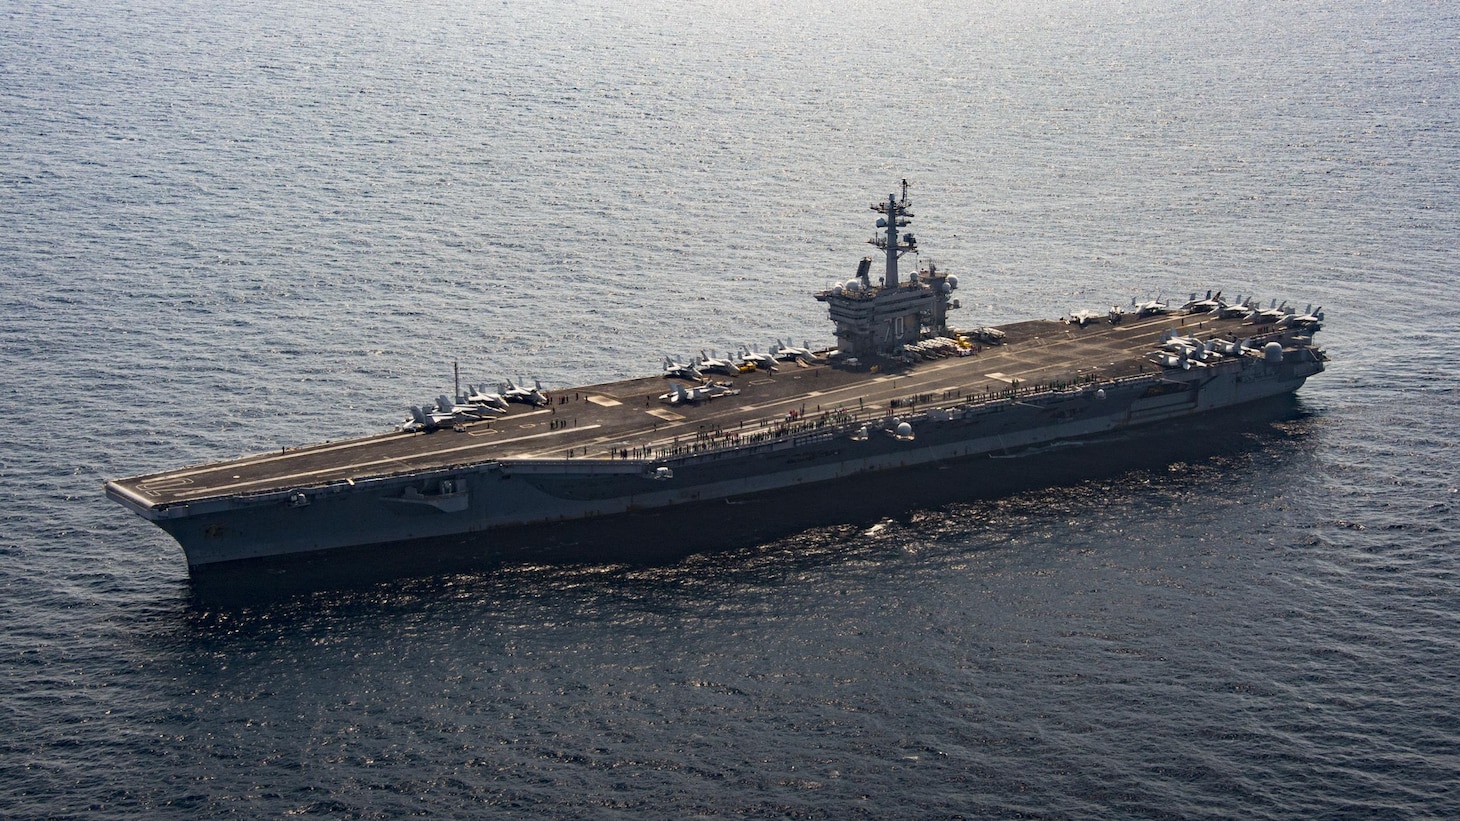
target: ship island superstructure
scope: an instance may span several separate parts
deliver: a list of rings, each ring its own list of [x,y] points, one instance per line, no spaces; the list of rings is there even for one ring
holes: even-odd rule
[[[815,295],[817,299],[828,304],[830,318],[835,324],[836,350],[852,367],[865,360],[872,363],[904,355],[907,347],[927,338],[947,337],[947,311],[958,306],[950,296],[958,283],[956,278],[937,271],[935,264],[912,274],[908,281],[902,281],[899,268],[900,257],[917,250],[915,235],[910,232],[900,233],[899,229],[908,226],[913,216],[908,199],[908,183],[904,179],[900,199],[890,194],[886,202],[873,203],[872,210],[882,215],[875,224],[882,231],[870,241],[884,252],[885,266],[881,282],[871,282],[872,257],[863,258],[853,279]]]
[[[320,551],[411,544],[416,551],[447,540],[492,540],[493,531],[531,529],[743,499],[953,460],[981,459],[1204,413],[1293,392],[1324,367],[1325,355],[1312,341],[1323,314],[1208,295],[1173,307],[1160,301],[961,332],[947,324],[959,281],[931,264],[903,278],[899,259],[917,251],[906,181],[901,194],[873,204],[884,265],[880,279],[872,281],[873,257],[863,258],[851,279],[813,295],[828,306],[837,344],[820,350],[780,343],[769,352],[667,363],[662,375],[550,391],[505,383],[495,390],[482,386],[415,408],[395,432],[295,448],[106,482],[106,494],[171,534],[183,546],[190,568]]]

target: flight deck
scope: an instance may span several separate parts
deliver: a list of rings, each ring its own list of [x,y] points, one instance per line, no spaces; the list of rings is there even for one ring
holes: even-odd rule
[[[423,432],[394,432],[343,441],[298,447],[111,482],[113,490],[144,506],[159,508],[222,496],[241,496],[487,463],[527,460],[629,460],[648,463],[684,454],[766,440],[827,418],[878,420],[903,410],[1009,400],[1020,393],[1160,372],[1161,365],[1150,360],[1168,330],[1201,340],[1253,338],[1273,328],[1242,319],[1179,312],[1145,317],[1127,316],[1120,323],[1034,320],[1003,326],[1005,340],[954,356],[877,369],[853,369],[797,360],[782,362],[775,371],[753,370],[736,377],[707,375],[708,379],[728,384],[739,393],[693,402],[665,402],[674,379],[651,377],[549,391],[545,406],[511,404],[505,413]]]

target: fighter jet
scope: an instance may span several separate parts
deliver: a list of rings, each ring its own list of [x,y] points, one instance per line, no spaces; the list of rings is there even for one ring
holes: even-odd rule
[[[1070,313],[1068,323],[1083,327],[1101,318],[1102,315],[1096,311],[1085,309]]]
[[[740,364],[752,366],[758,370],[775,372],[777,360],[769,354],[761,353],[753,351],[747,347],[742,349],[739,355]]]
[[[499,393],[507,402],[516,402],[541,407],[548,405],[550,401],[542,388],[540,381],[535,381],[535,388],[529,388],[517,386],[509,379],[499,388]]]
[[[1167,352],[1176,353],[1190,353],[1202,347],[1202,343],[1194,337],[1178,336],[1172,328],[1162,333],[1161,342],[1161,348]]]
[[[1229,318],[1246,319],[1252,316],[1255,309],[1239,295],[1235,303],[1223,303],[1218,310],[1219,316],[1223,318]]]
[[[732,376],[738,376],[740,371],[736,364],[728,359],[722,359],[707,355],[702,350],[698,368],[702,371],[716,372]]]
[[[1257,324],[1265,324],[1274,323],[1286,316],[1291,312],[1287,307],[1285,302],[1278,306],[1275,299],[1270,301],[1269,307],[1265,309],[1258,309],[1251,316],[1252,321]]]
[[[1192,366],[1192,362],[1188,357],[1183,354],[1170,353],[1166,352],[1156,352],[1151,355],[1152,360],[1156,363],[1167,368],[1179,368],[1185,370],[1189,370]]]
[[[409,416],[396,426],[397,430],[408,433],[425,432],[434,430],[443,425],[454,424],[453,418],[449,415],[438,415],[433,412],[429,413],[419,406],[413,405],[409,407]]]
[[[1220,291],[1214,297],[1212,291],[1208,290],[1204,299],[1198,299],[1195,293],[1191,294],[1191,299],[1183,305],[1183,310],[1193,313],[1201,313],[1219,310],[1222,305]]]
[[[1243,348],[1247,347],[1249,340],[1240,340],[1242,341],[1213,339],[1208,344],[1212,350],[1224,356],[1232,357],[1240,355]]]
[[[799,360],[808,363],[812,363],[817,359],[809,347],[794,347],[777,340],[777,344],[771,349],[771,356],[780,361]]]
[[[1324,319],[1324,315],[1321,306],[1315,310],[1310,303],[1303,314],[1291,313],[1278,320],[1279,324],[1299,330],[1313,332],[1321,329],[1321,325]]]
[[[1145,317],[1155,315],[1166,314],[1169,310],[1169,306],[1167,302],[1163,300],[1152,300],[1144,302],[1138,302],[1132,297],[1132,307],[1135,308],[1138,317]]]
[[[485,383],[473,388],[470,393],[462,398],[465,403],[472,406],[479,407],[488,412],[504,414],[508,412],[507,400],[498,393],[488,391]]]
[[[677,362],[666,355],[663,373],[664,378],[678,378],[693,381],[699,381],[703,375],[697,366],[697,362],[683,363]]]
[[[427,432],[444,427],[449,427],[465,422],[478,420],[484,417],[478,413],[483,409],[456,405],[443,395],[438,397],[437,404],[424,407],[414,405],[409,408],[410,416],[396,427],[405,432]]]
[[[464,404],[453,401],[447,395],[443,394],[438,396],[435,407],[436,413],[451,414],[463,420],[484,418],[489,414],[497,411],[495,409],[470,403]]]
[[[737,395],[740,391],[731,387],[727,382],[708,382],[688,389],[678,383],[673,383],[671,391],[660,396],[659,400],[672,405],[685,404],[697,404],[702,401],[707,401],[722,396],[730,396]]]

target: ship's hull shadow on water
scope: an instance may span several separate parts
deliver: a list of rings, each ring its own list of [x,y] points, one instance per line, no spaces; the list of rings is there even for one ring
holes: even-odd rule
[[[612,564],[642,566],[670,564],[694,555],[743,549],[792,537],[807,530],[837,525],[865,527],[882,520],[955,503],[1007,496],[1033,490],[1165,469],[1171,465],[1253,453],[1290,433],[1289,423],[1309,416],[1296,396],[1287,394],[1214,413],[1129,429],[1118,434],[1084,441],[1066,441],[1024,450],[876,473],[753,495],[595,519],[499,529],[486,534],[366,546],[322,553],[225,563],[193,568],[191,582],[192,603],[205,609],[243,607],[311,593],[364,590],[394,580],[486,571],[508,564]]]

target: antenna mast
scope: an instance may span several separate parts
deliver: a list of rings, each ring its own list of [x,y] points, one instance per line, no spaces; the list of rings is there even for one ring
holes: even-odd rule
[[[909,182],[903,178],[901,185],[901,197],[900,201],[890,194],[886,203],[874,203],[870,208],[884,216],[877,221],[876,226],[885,230],[884,234],[875,237],[870,243],[883,250],[886,258],[886,270],[883,287],[897,288],[899,284],[898,259],[902,253],[916,250],[916,238],[909,232],[899,241],[898,228],[908,226],[915,215],[911,212],[908,196]]]

